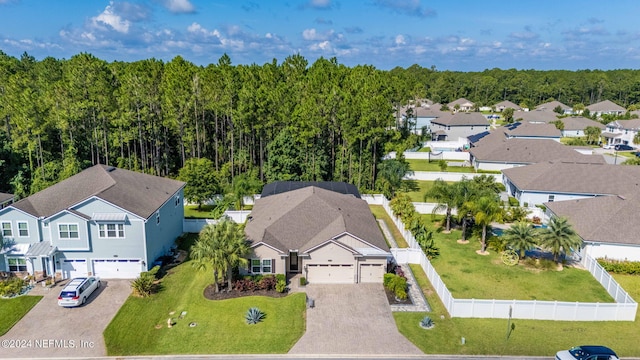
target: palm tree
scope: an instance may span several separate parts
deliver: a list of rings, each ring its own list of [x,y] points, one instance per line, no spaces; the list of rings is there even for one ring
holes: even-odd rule
[[[433,216],[439,211],[445,210],[446,214],[446,221],[445,232],[450,232],[451,217],[452,209],[455,205],[456,199],[456,191],[455,184],[450,184],[441,179],[436,179],[432,187],[425,193],[424,197],[425,203],[430,198],[435,199],[437,203],[432,212]]]
[[[524,258],[525,252],[534,248],[537,242],[537,233],[535,228],[530,223],[524,222],[517,222],[507,229],[506,229],[502,235],[503,239],[510,248],[518,253],[520,258]]]
[[[579,249],[582,245],[582,239],[579,237],[566,218],[560,217],[553,217],[548,224],[547,228],[541,232],[540,244],[550,251],[553,255],[555,263],[559,261],[559,256],[573,249]]]
[[[242,174],[237,176],[233,179],[232,186],[232,194],[234,202],[235,208],[239,210],[243,210],[244,206],[244,200],[245,196],[249,196],[255,194],[259,189],[261,185],[260,180],[251,174],[247,173]]]
[[[457,220],[462,226],[462,234],[461,241],[466,242],[467,227],[471,219],[471,215],[470,210],[466,206],[478,192],[474,182],[464,177],[463,177],[461,181],[455,183],[455,207],[457,211]]]
[[[219,292],[218,282],[226,273],[228,284],[228,292],[232,287],[232,276],[234,268],[241,265],[245,265],[248,261],[244,256],[248,254],[249,248],[245,238],[243,226],[241,226],[229,219],[225,219],[215,225],[211,224],[204,227],[199,236],[191,251],[191,256],[194,260],[194,266],[199,269],[203,269],[212,266],[214,278],[215,292]]]
[[[381,162],[378,166],[378,170],[376,184],[376,188],[382,191],[386,197],[390,199],[394,197],[396,192],[402,185],[403,178],[407,175],[413,174],[408,163],[402,158],[396,159],[388,159]]]
[[[480,253],[486,253],[486,240],[487,228],[491,222],[497,221],[502,218],[503,210],[500,204],[499,198],[496,196],[483,195],[476,200],[467,203],[465,207],[469,209],[473,216],[477,225],[481,226],[482,230],[481,243],[481,248]]]

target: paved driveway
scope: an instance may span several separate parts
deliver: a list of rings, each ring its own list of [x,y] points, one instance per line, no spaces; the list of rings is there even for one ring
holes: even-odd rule
[[[84,306],[76,308],[62,308],[57,305],[57,297],[62,287],[58,286],[46,291],[41,288],[33,289],[33,293],[41,294],[45,297],[6,334],[0,338],[0,358],[31,358],[38,357],[47,358],[56,357],[60,358],[106,356],[106,351],[102,333],[131,292],[129,280],[102,280],[102,286],[95,291]]]
[[[419,355],[423,353],[398,332],[382,284],[326,285],[307,285],[305,292],[315,301],[315,308],[307,309],[306,332],[290,351],[290,354],[377,354]]]

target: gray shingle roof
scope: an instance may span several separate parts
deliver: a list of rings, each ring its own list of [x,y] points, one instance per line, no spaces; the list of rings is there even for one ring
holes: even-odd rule
[[[478,161],[532,164],[547,161],[563,159],[567,161],[604,163],[605,161],[602,155],[584,155],[554,140],[548,139],[538,139],[506,138],[501,131],[494,130],[491,134],[483,138],[474,145],[469,151]]]
[[[448,114],[445,116],[440,117],[432,121],[432,123],[437,124],[441,124],[447,126],[486,126],[490,125],[489,121],[485,116],[480,113],[476,112],[459,112],[454,114]]]
[[[616,120],[607,124],[607,126],[608,126],[620,129],[635,130],[640,130],[640,119],[631,119],[629,120]]]
[[[513,118],[517,121],[526,122],[540,122],[547,123],[558,120],[558,114],[550,110],[543,109],[545,110],[522,111],[518,111],[514,112]]]
[[[572,117],[567,117],[560,119],[564,125],[564,130],[583,130],[587,127],[591,126],[600,128],[602,131],[606,128],[603,124],[597,121],[587,118],[580,116],[570,116]]]
[[[180,189],[184,186],[185,182],[98,164],[13,204],[14,207],[37,217],[48,217],[94,196],[111,203],[143,218],[147,219]]]
[[[547,192],[572,193],[602,195],[616,195],[631,196],[640,192],[640,166],[627,166],[591,163],[584,163],[556,161],[554,162],[543,162],[531,165],[506,169],[502,171],[505,176],[521,190]],[[589,158],[590,155],[583,155]]]
[[[474,103],[464,98],[460,98],[458,99],[453,101],[447,104],[448,107],[452,109],[456,106],[454,105],[460,105],[460,106],[464,105],[468,105],[471,106],[475,105]]]
[[[509,136],[514,137],[536,137],[559,138],[562,136],[561,132],[554,124],[542,123],[537,123],[519,122],[513,124],[509,126],[498,128],[497,131],[503,129],[505,133]]]
[[[384,251],[390,251],[366,202],[351,195],[342,194],[312,186],[299,189],[258,199],[255,204],[245,228],[245,232],[249,240],[254,243],[263,242],[287,254],[289,250],[297,249],[302,253],[335,237],[346,232],[359,238]]]
[[[0,192],[0,204],[11,200],[15,197],[14,196],[13,194],[5,193]]]
[[[522,108],[516,104],[510,101],[506,100],[495,104],[494,107],[497,109],[502,108],[506,109],[507,108],[511,108],[515,110],[522,110]]]
[[[600,102],[592,104],[586,107],[588,109],[592,112],[602,112],[611,111],[622,112],[626,112],[625,108],[621,106],[616,104],[609,100],[605,100]]]
[[[629,198],[617,196],[604,196],[594,198],[545,203],[548,209],[556,215],[566,217],[583,240],[590,242],[596,242],[640,245],[640,224],[637,220],[640,212],[640,197],[636,195]]]
[[[553,111],[556,107],[560,106],[563,110],[569,110],[573,109],[569,106],[565,104],[558,101],[552,101],[550,102],[544,103],[537,106],[536,105],[536,109],[545,109]]]

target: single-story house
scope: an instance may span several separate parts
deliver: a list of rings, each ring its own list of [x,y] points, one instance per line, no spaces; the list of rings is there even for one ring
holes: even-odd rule
[[[622,166],[603,163],[582,161],[570,161],[561,159],[556,161],[547,161],[525,166],[502,170],[503,182],[509,195],[518,199],[521,206],[533,206],[547,203],[580,199],[587,199],[602,196],[612,196],[636,194],[640,191],[638,180],[640,176],[640,166]],[[583,159],[597,159],[603,157],[592,155],[582,155]]]
[[[557,202],[545,203],[547,210],[547,215],[566,217],[584,243],[581,253],[587,254],[593,258],[606,258],[618,260],[640,261],[640,224],[637,220],[640,209],[640,196],[637,191],[634,195],[626,196],[621,195],[613,196],[602,196],[594,198],[588,198]]]
[[[550,110],[542,109],[537,110],[529,111],[516,111],[513,116],[514,120],[519,122],[538,123],[549,123],[558,120],[558,114]]]
[[[532,139],[551,139],[559,142],[562,136],[561,132],[554,124],[546,123],[515,122],[515,123],[504,126],[495,130],[496,131],[504,131],[506,137],[509,138]]]
[[[480,113],[476,112],[457,112],[457,113],[444,116],[431,120],[432,141],[437,141],[454,140],[459,138],[463,138],[489,130],[490,124],[487,118]]]
[[[522,111],[523,109],[518,105],[510,101],[506,100],[495,104],[494,107],[496,111],[501,112],[505,110],[507,108],[511,108],[515,110],[513,111]]]
[[[609,100],[606,100],[586,106],[586,110],[587,108],[591,114],[595,114],[596,116],[600,116],[604,114],[611,115],[621,115],[627,112],[625,108]]]
[[[605,146],[611,146],[619,144],[629,145],[634,146],[633,139],[640,130],[640,119],[632,119],[628,120],[616,120],[606,124],[606,131],[600,135],[605,139]]]
[[[553,139],[539,139],[535,140],[520,138],[507,138],[502,129],[497,129],[474,142],[469,150],[471,157],[472,166],[479,170],[501,170],[549,161],[563,160],[576,162],[597,163],[606,163],[602,155],[585,155],[568,146],[566,146]]]
[[[562,114],[573,114],[573,108],[563,103],[554,100],[549,102],[538,105],[535,109],[538,110],[542,110],[555,111],[556,107],[560,107],[562,111]]]
[[[33,275],[37,277],[53,276],[64,278],[93,275],[105,278],[136,278],[141,272],[149,269],[157,258],[168,253],[183,230],[184,211],[183,204],[183,182],[99,164],[86,169],[75,175],[0,210],[0,225],[3,237],[11,242],[11,246],[0,251],[0,270]]]
[[[580,116],[572,116],[559,119],[564,124],[564,128],[561,132],[563,137],[581,137],[585,136],[584,130],[588,127],[595,127],[600,128],[601,132],[605,130],[606,126],[597,121],[587,118]]]
[[[240,270],[242,274],[281,274],[292,275],[301,274],[311,283],[326,283],[331,284],[350,283],[381,283],[391,254],[388,246],[366,202],[362,199],[353,185],[337,186],[312,185],[303,187],[285,185],[274,186],[280,191],[272,191],[273,186],[267,185],[254,206],[245,226],[245,232],[251,247],[248,268]]]
[[[14,202],[14,196],[13,194],[5,193],[0,192],[0,209],[4,208],[8,206]]]
[[[460,112],[472,112],[476,104],[464,98],[460,98],[458,99],[453,101],[447,104],[447,106],[451,111]]]

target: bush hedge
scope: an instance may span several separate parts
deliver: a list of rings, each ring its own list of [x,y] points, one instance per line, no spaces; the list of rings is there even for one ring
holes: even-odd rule
[[[640,262],[634,261],[624,261],[608,259],[604,258],[599,258],[601,259],[597,259],[598,263],[607,271],[617,274],[623,274],[636,275],[640,274]]]

